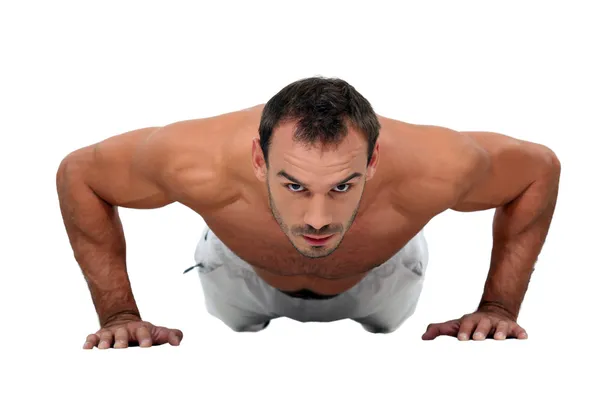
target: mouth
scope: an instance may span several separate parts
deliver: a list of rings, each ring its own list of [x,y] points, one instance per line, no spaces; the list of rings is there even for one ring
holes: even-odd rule
[[[335,235],[321,236],[315,236],[303,235],[303,238],[310,244],[314,246],[324,245],[327,241]]]

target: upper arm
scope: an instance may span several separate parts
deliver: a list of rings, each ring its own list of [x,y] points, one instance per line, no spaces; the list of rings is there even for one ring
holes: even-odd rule
[[[458,195],[456,203],[450,208],[456,211],[475,211],[495,208],[506,204],[515,199],[522,193],[535,181],[541,177],[553,171],[558,162],[556,155],[549,149],[542,145],[518,139],[502,134],[490,132],[461,132],[473,141],[475,145],[484,151],[486,160],[472,170],[466,170],[466,175],[462,178],[465,183]]]
[[[186,140],[189,136],[190,122],[180,122],[162,127],[152,127],[135,130],[113,136],[91,146],[75,151],[66,157],[71,169],[76,170],[81,179],[102,199],[112,205],[129,208],[147,209],[159,208],[180,200],[188,191],[200,188],[198,203],[202,203],[203,199],[210,198],[218,176],[215,172],[213,158],[208,154],[190,154],[190,147]],[[199,133],[200,137],[208,134]]]
[[[169,197],[167,192],[158,182],[152,174],[147,172],[147,167],[133,162],[141,145],[161,127],[149,127],[130,131],[109,137],[97,143],[76,150],[67,155],[60,164],[59,171],[66,171],[71,181],[81,182],[88,186],[93,192],[103,200],[112,205],[130,208],[158,208],[174,202]]]

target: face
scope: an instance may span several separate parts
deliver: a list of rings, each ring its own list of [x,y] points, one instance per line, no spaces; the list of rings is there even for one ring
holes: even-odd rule
[[[253,140],[253,163],[256,177],[267,184],[270,208],[274,217],[292,244],[302,255],[312,258],[324,257],[332,253],[339,245],[355,218],[366,182],[372,178],[378,161],[379,145],[376,145],[371,161],[367,167],[367,141],[360,133],[350,128],[347,136],[339,145],[328,147],[317,145],[310,147],[303,143],[297,143],[292,140],[294,123],[283,124],[274,132],[271,146],[269,150],[269,166],[267,170],[258,137]]]

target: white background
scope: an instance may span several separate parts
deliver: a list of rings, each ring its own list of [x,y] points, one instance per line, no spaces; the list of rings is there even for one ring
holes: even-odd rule
[[[465,399],[541,398],[551,394],[579,399],[596,398],[598,339],[598,225],[597,209],[599,77],[598,15],[593,1],[413,2],[302,2],[118,2],[3,2],[0,8],[1,73],[0,77],[2,256],[0,272],[1,398],[189,398],[383,398],[424,398],[429,395]],[[473,310],[479,300],[489,264],[493,210],[466,214],[450,211],[438,216],[425,230],[432,254],[425,287],[416,314],[392,335],[373,335],[351,321],[323,324],[277,319],[261,334],[235,333],[205,311],[197,273],[181,274],[193,261],[193,253],[203,227],[202,218],[178,203],[156,210],[120,210],[128,245],[128,265],[135,295],[145,320],[184,331],[182,346],[82,351],[85,336],[98,328],[91,298],[72,253],[61,218],[55,187],[56,166],[68,152],[129,130],[215,115],[263,103],[291,81],[316,74],[344,78],[366,96],[379,114],[410,122],[444,126],[459,130],[493,131],[544,144],[556,151],[563,165],[560,194],[552,226],[518,319],[530,335],[527,341],[460,342],[446,336],[427,343],[419,339],[429,323],[456,318]]]

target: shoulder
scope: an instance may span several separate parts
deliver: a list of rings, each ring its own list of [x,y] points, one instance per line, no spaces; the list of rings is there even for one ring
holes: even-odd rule
[[[176,121],[157,130],[140,146],[138,163],[143,163],[146,170],[155,177],[177,202],[202,209],[218,207],[233,201],[238,195],[235,184],[231,181],[236,180],[236,173],[232,170],[230,162],[236,153],[236,138],[256,117],[256,107],[204,118]]]
[[[440,126],[422,126],[422,135],[428,149],[426,155],[431,161],[427,170],[430,177],[435,180],[446,183],[452,195],[458,196],[465,190],[486,171],[490,168],[490,155],[473,138],[463,132]]]
[[[481,174],[489,168],[490,161],[487,152],[470,137],[462,132],[441,126],[412,124],[385,118],[381,128],[386,130],[388,154],[394,154],[393,161],[394,186],[395,190],[394,197],[400,207],[412,212],[421,212],[425,214],[436,214],[448,209]]]

